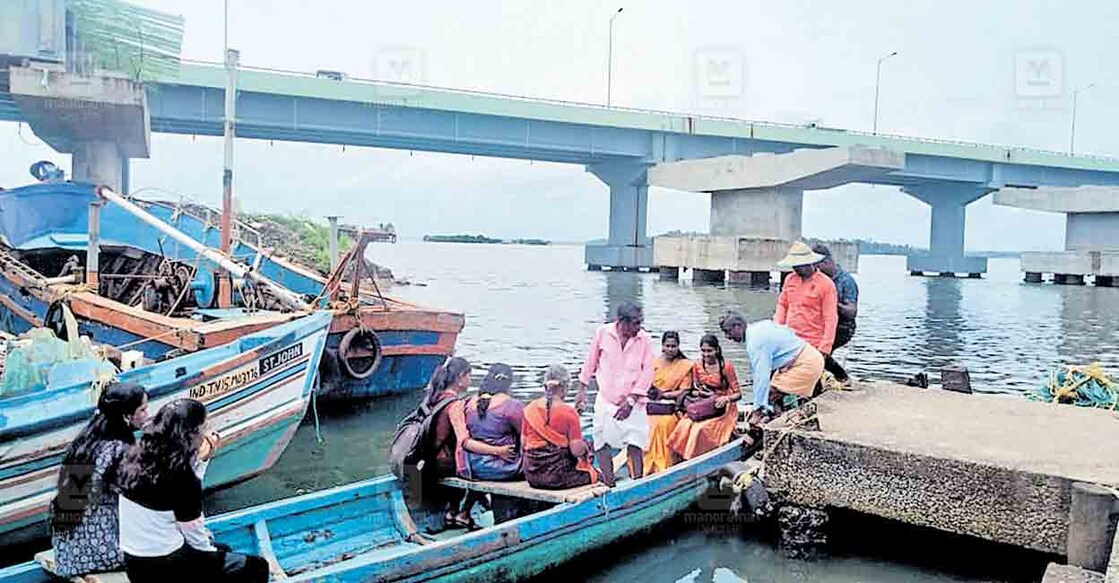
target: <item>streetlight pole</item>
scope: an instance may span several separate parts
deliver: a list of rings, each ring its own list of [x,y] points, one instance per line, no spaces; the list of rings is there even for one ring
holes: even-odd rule
[[[1069,153],[1074,155],[1075,141],[1076,120],[1077,104],[1077,97],[1079,92],[1087,90],[1095,86],[1097,83],[1091,83],[1089,84],[1074,90],[1072,93],[1072,113],[1070,133],[1070,140]]]
[[[875,136],[877,133],[880,89],[881,67],[884,61],[898,54],[897,50],[892,52],[877,59],[876,73],[875,102],[874,107],[873,130],[872,132]]]
[[[608,50],[607,84],[607,98],[606,102],[608,108],[611,104],[612,80],[612,60],[613,32],[614,22],[616,18],[623,10],[623,8],[619,8],[611,17],[609,23]]]

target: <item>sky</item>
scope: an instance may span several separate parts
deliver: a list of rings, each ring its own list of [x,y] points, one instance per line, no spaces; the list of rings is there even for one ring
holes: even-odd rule
[[[610,17],[622,6],[614,22],[612,103],[624,106],[864,130],[873,125],[876,63],[883,54],[899,53],[882,63],[878,123],[881,133],[1068,150],[1073,89],[1095,83],[1077,99],[1076,151],[1119,157],[1119,66],[1114,43],[1119,7],[1113,0],[1056,1],[912,0],[906,2],[799,0],[596,1],[539,2],[506,0],[381,2],[289,0],[230,0],[228,39],[246,65],[305,71],[340,70],[354,77],[402,80],[388,63],[406,59],[413,65],[408,80],[439,86],[595,103],[605,102]],[[243,140],[237,140],[235,193],[240,207],[251,211],[300,213],[313,218],[337,213],[352,223],[393,222],[405,237],[464,232],[570,241],[606,237],[609,190],[580,166],[393,150]],[[805,194],[803,234],[823,238],[862,238],[927,246],[929,213],[927,206],[889,186],[852,185]],[[214,204],[220,202],[222,151],[221,138],[153,134],[151,159],[133,161],[132,188],[163,189]],[[1063,247],[1063,216],[993,206],[989,197],[969,206],[966,248],[973,250],[1043,250]],[[220,62],[223,43],[222,0],[134,0],[139,4],[185,16],[184,58]],[[653,235],[670,230],[707,231],[710,195],[655,189],[651,189],[648,232]],[[0,186],[16,186],[31,180],[25,169],[35,160],[51,159],[68,168],[69,156],[53,152],[21,124],[0,123]],[[1043,58],[1051,70],[1051,95],[1039,97],[1022,85],[1022,62]],[[734,82],[716,91],[708,84],[704,66],[713,57],[736,64]]]

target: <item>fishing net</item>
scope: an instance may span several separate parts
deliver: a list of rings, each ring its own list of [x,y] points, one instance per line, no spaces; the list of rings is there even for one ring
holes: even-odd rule
[[[1112,381],[1099,362],[1083,366],[1072,365],[1060,367],[1051,371],[1046,383],[1029,395],[1031,399],[1080,406],[1115,410],[1119,409],[1119,385]]]

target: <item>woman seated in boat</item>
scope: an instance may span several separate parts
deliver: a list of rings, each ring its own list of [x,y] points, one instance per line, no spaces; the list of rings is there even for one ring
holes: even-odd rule
[[[678,331],[666,331],[662,336],[662,355],[654,361],[654,376],[647,409],[650,428],[649,435],[649,443],[644,455],[644,475],[649,475],[666,469],[674,463],[674,454],[668,447],[667,443],[679,420],[677,409],[677,399],[686,391],[691,388],[693,380],[693,363],[689,361],[680,349],[680,341]]]
[[[201,474],[218,438],[207,430],[207,411],[200,401],[182,398],[171,402],[160,409],[134,446],[127,452],[119,468],[120,497],[119,502],[120,545],[124,555],[125,570],[131,583],[160,582],[173,578],[177,580],[266,582],[270,578],[268,565],[264,558],[231,552],[226,547],[217,545],[203,522]]]
[[[738,415],[737,402],[742,398],[736,373],[732,364],[724,359],[717,336],[707,334],[701,340],[701,359],[693,366],[693,386],[684,397],[686,414],[678,423],[668,441],[669,448],[683,459],[691,459],[728,443],[734,431]]]
[[[591,450],[583,438],[580,419],[574,408],[564,402],[571,382],[571,376],[567,369],[560,365],[551,365],[544,376],[544,396],[528,404],[523,411],[522,440],[524,451],[524,476],[531,487],[545,489],[568,489],[598,482],[598,473],[591,464]]]
[[[473,438],[467,422],[466,405],[462,397],[469,388],[471,367],[468,361],[460,357],[454,357],[436,371],[431,382],[428,405],[433,408],[442,401],[450,399],[450,403],[440,409],[432,423],[424,449],[430,456],[424,463],[424,483],[427,494],[425,502],[439,506],[444,514],[442,528],[429,528],[433,533],[448,527],[471,528],[470,507],[476,499],[467,497],[468,504],[463,504],[463,495],[457,491],[437,485],[440,479],[450,477],[471,475],[467,455],[487,456],[504,459],[516,454],[516,446],[495,446]],[[476,467],[480,469],[487,465],[487,461],[479,457]],[[483,411],[489,414],[489,407],[494,403],[489,398]],[[478,414],[479,401],[473,400],[475,404],[472,410]]]
[[[55,574],[65,579],[95,573],[118,571],[124,569],[124,560],[119,547],[117,496],[115,479],[119,463],[130,446],[135,442],[134,433],[146,421],[148,396],[139,384],[114,382],[102,389],[94,416],[65,450],[58,477],[57,492],[50,506],[50,528],[55,560]]]
[[[465,460],[463,478],[488,481],[505,481],[519,479],[522,473],[521,440],[521,429],[524,404],[509,395],[513,377],[513,369],[508,365],[496,362],[490,368],[479,389],[479,394],[470,398],[464,405],[467,428],[471,440],[489,446],[488,451],[473,451],[481,448],[464,446]]]

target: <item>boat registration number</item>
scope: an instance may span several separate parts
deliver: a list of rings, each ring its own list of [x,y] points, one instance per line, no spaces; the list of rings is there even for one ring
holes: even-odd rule
[[[303,353],[303,344],[299,343],[272,354],[251,364],[191,388],[188,395],[192,398],[203,401],[211,400],[217,397],[248,385],[262,376],[270,373],[301,357]]]

